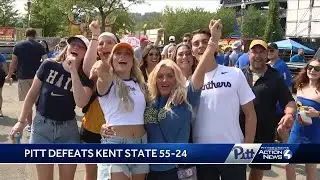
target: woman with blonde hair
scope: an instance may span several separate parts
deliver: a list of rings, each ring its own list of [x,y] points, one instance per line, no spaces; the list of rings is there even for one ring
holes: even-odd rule
[[[190,135],[191,122],[200,100],[201,90],[204,82],[204,78],[206,71],[206,67],[212,63],[212,60],[205,59],[200,59],[199,65],[198,65],[188,82],[185,76],[182,72],[177,64],[171,60],[163,60],[157,65],[149,76],[148,83],[148,90],[150,98],[149,104],[145,112],[145,124],[148,136],[148,143],[188,143]],[[172,164],[168,165],[161,165],[151,164],[147,180],[159,180],[163,179],[170,180],[178,180],[178,172],[177,165]],[[219,40],[221,36],[221,30],[222,26],[220,22],[212,20],[209,25],[210,29],[212,29],[212,42],[214,43],[209,44],[210,48],[217,49]],[[179,105],[173,105],[172,100],[177,94],[184,94],[183,99],[183,103]]]
[[[78,35],[69,38],[67,46],[56,59],[45,60],[40,66],[34,79],[31,88],[28,93],[19,118],[12,130],[9,136],[13,137],[15,133],[19,132],[21,133],[26,124],[26,117],[37,100],[37,112],[32,124],[32,129],[30,139],[30,144],[45,144],[68,143],[80,143],[80,137],[74,110],[76,105],[81,108],[85,106],[88,102],[92,93],[93,82],[86,77],[82,70],[83,59],[86,52],[89,42],[84,36]],[[72,164],[59,164],[59,179],[64,180],[73,180],[76,169],[76,165]],[[42,164],[40,165],[36,165],[38,177],[39,180],[53,180],[53,164],[47,165]]]
[[[145,80],[147,81],[149,75],[155,66],[160,62],[161,58],[161,53],[157,46],[151,45],[147,45],[149,46],[145,47],[142,54],[143,56],[140,66],[140,70],[141,70]]]
[[[197,61],[194,56],[193,57],[191,50],[192,52],[191,46],[190,48],[189,44],[183,43],[181,43],[177,45],[175,50],[172,55],[171,59],[178,65],[182,72],[184,76],[188,79],[189,79],[195,70],[197,66]]]
[[[100,35],[100,27],[97,21],[94,21],[88,26],[92,33],[92,37],[85,56],[83,66],[83,70],[89,78],[91,69],[94,63],[98,60],[106,60],[109,56],[111,52],[113,47],[119,42],[119,39],[113,34],[109,32],[104,32]],[[80,131],[80,135],[82,143],[101,143],[100,128],[105,122],[103,113],[99,103],[97,94],[98,93],[94,92],[90,99],[89,103],[81,110],[84,114],[82,121],[82,125]],[[97,180],[97,164],[85,164],[85,180]],[[96,81],[97,77],[90,77]]]
[[[146,133],[144,127],[144,122],[143,115],[146,105],[145,84],[143,76],[139,68],[139,63],[134,55],[134,51],[130,44],[126,43],[119,43],[114,46],[107,62],[103,61],[99,61],[93,66],[90,77],[96,76],[98,77],[97,84],[97,90],[101,107],[108,125],[113,128],[115,134],[102,139],[102,144],[142,144],[147,143]],[[138,180],[144,180],[145,176],[149,170],[149,166],[145,164],[129,165],[120,164],[116,165],[102,164],[98,164],[98,179],[104,180],[110,178],[109,175],[111,172],[111,180],[129,179]]]
[[[296,119],[292,128],[289,136],[288,143],[301,144],[320,144],[320,59],[312,59],[307,65],[298,75],[296,79],[297,97],[298,112],[296,116]],[[306,164],[305,168],[307,175],[307,180],[317,180],[317,164]],[[294,163],[286,166],[286,170],[287,180],[295,180],[296,178],[295,167]],[[307,123],[306,119],[311,120]]]

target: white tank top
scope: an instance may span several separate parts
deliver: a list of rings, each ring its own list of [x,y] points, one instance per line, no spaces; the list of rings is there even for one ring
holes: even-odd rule
[[[116,84],[112,83],[106,95],[99,97],[99,102],[101,106],[102,110],[104,114],[104,117],[109,126],[130,125],[139,125],[144,124],[144,113],[146,106],[146,102],[145,97],[143,93],[140,88],[138,83],[132,80],[127,80],[123,82],[130,87],[130,91],[129,95],[132,99],[134,103],[134,106],[133,111],[129,112],[119,110],[118,106],[119,108],[120,99],[118,95],[118,88]]]

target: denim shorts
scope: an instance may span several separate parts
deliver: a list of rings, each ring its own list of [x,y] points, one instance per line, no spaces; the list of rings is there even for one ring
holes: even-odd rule
[[[80,136],[78,128],[77,122],[75,119],[66,121],[58,121],[54,120],[44,117],[37,112],[35,118],[34,118],[32,123],[30,139],[29,143],[32,144],[46,144],[67,143],[80,143]]]
[[[111,179],[111,173],[118,173],[123,172],[126,176],[130,177],[135,174],[147,174],[149,171],[149,165],[147,164],[98,164],[98,180],[106,180]],[[147,137],[146,133],[143,137],[139,138],[130,138],[115,136],[110,136],[102,139],[101,142],[103,144],[146,144],[147,142]]]

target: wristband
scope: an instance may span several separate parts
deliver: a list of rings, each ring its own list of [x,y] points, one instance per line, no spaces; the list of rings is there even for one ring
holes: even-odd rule
[[[27,123],[26,122],[18,120],[17,122],[19,122],[23,124]]]
[[[98,41],[98,39],[94,38],[89,39],[92,41]]]

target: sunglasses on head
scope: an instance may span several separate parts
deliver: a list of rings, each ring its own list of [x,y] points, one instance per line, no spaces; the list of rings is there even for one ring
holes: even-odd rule
[[[308,68],[306,69],[311,71],[313,68],[316,72],[320,72],[320,66],[313,66],[309,64],[307,67]]]

